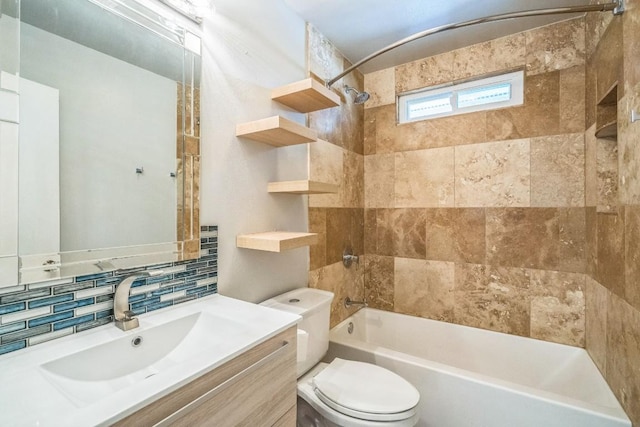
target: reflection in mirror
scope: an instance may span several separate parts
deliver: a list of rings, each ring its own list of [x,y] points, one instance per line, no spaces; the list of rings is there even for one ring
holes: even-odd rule
[[[199,243],[197,213],[199,161],[199,55],[183,47],[186,30],[130,0],[56,0],[22,1],[20,12],[20,132],[19,253],[22,261],[21,282],[28,282],[195,257]]]
[[[18,73],[19,57],[18,53],[19,39],[19,29],[17,17],[19,10],[17,0],[0,0],[0,287],[7,287],[16,286],[18,279],[18,236],[17,232],[18,216],[18,192],[17,188],[18,172]]]

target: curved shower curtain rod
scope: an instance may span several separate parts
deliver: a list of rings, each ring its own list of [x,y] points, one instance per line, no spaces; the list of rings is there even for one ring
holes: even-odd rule
[[[416,33],[387,46],[373,53],[362,59],[333,78],[325,80],[325,85],[329,88],[336,82],[360,66],[381,55],[391,50],[418,39],[434,34],[446,31],[484,23],[493,22],[516,18],[549,15],[574,13],[589,12],[596,12],[613,11],[613,15],[621,15],[624,11],[624,0],[616,0],[610,3],[592,5],[572,6],[553,8],[539,9],[495,15],[436,27]]]

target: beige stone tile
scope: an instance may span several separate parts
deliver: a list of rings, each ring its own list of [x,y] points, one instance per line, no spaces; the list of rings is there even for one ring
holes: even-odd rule
[[[451,147],[407,152],[395,153],[395,207],[448,207],[454,205],[454,149]]]
[[[376,154],[376,119],[377,115],[376,113],[377,109],[365,109],[364,116],[364,123],[363,127],[364,133],[364,154],[367,155]]]
[[[375,152],[378,154],[394,152],[398,132],[397,127],[395,104],[375,108],[376,114],[375,120],[376,124],[376,139]]]
[[[532,295],[531,304],[531,337],[548,341],[581,347],[585,346],[585,275],[581,274],[539,270],[531,270],[531,285],[530,290]]]
[[[365,109],[373,108],[381,105],[394,104],[395,102],[395,70],[393,67],[370,73],[365,75],[364,86],[364,90],[370,94],[370,99],[365,104]]]
[[[580,17],[525,32],[526,40],[526,51],[527,75],[534,75],[568,68],[585,63],[585,33],[584,18]]]
[[[578,66],[566,69],[560,71],[560,130],[567,133],[580,132],[584,132],[585,128],[585,65]]]
[[[586,255],[586,271],[589,276],[593,278],[597,278],[598,251],[597,253],[597,217],[598,215],[595,207],[587,207],[585,210],[585,218],[586,230],[585,237],[586,247],[585,251]]]
[[[310,263],[309,270],[314,270],[326,266],[326,248],[327,244],[326,239],[326,209],[320,208],[309,208],[308,214],[309,216],[309,232],[314,233],[318,233],[318,243],[314,245],[309,246],[310,256]]]
[[[640,140],[640,122],[630,123],[630,114],[633,109],[640,114],[640,83],[634,87],[630,89],[618,104],[618,146],[619,154],[618,158],[619,188],[619,202],[625,204],[640,204],[640,147],[638,143]]]
[[[595,124],[585,131],[585,202],[586,206],[596,206],[598,202],[598,192],[597,169],[597,139],[595,136]]]
[[[624,295],[627,302],[637,310],[640,310],[640,206],[625,206],[625,288]]]
[[[375,228],[376,235],[375,236],[375,242],[376,254],[387,256],[395,256],[395,239],[396,235],[394,229],[393,218],[395,210],[393,209],[376,209]],[[419,226],[416,234],[420,233]]]
[[[617,214],[605,213],[597,213],[597,256],[598,256],[596,280],[607,288],[613,293],[624,298],[625,280],[625,239],[624,208],[620,208],[620,210]]]
[[[439,146],[432,143],[436,140],[430,132],[430,125],[433,120],[423,120],[414,122],[398,124],[395,128],[393,152],[422,150],[421,149],[440,147]]]
[[[587,13],[585,17],[585,33],[586,37],[585,44],[586,57],[589,58],[595,53],[597,45],[606,29],[615,16],[611,13]],[[596,2],[591,1],[591,5]]]
[[[502,209],[495,208],[486,210],[486,234],[487,264],[495,265],[553,270],[557,269],[559,254],[559,236],[558,213],[557,209],[547,208],[510,208]]]
[[[530,280],[528,270],[517,268],[491,267],[486,265],[470,264],[455,264],[455,287],[454,322],[464,325],[524,336],[528,336],[530,328],[530,303],[529,292]]]
[[[345,308],[343,301],[347,296],[354,300],[362,300],[364,297],[364,276],[363,269],[346,269],[341,262],[337,262],[309,272],[309,287],[329,291],[335,294],[331,305],[330,322],[330,326],[333,327],[348,317],[359,309],[359,307]]]
[[[342,139],[343,111],[343,107],[332,108],[308,113],[308,126],[316,131],[319,139],[331,142],[335,145],[342,147],[344,146],[344,142]]]
[[[341,206],[352,208],[364,208],[364,203],[365,192],[364,183],[364,156],[348,150],[343,150],[343,186]]]
[[[580,133],[532,138],[531,143],[531,206],[538,207],[561,207],[584,206],[584,176],[585,154],[584,135]]]
[[[417,89],[441,84],[453,80],[453,52],[448,52],[404,64],[395,67],[395,82],[397,94]]]
[[[375,255],[366,255],[364,264],[365,268],[365,296],[369,307],[390,311],[394,311],[394,258]]]
[[[438,208],[438,209],[425,209],[426,219],[426,259],[433,260],[485,264],[485,213],[483,208]]]
[[[453,51],[453,80],[464,79],[480,76],[501,71],[510,71],[518,67],[524,67],[526,58],[525,39],[524,33],[519,33],[477,44]]]
[[[640,312],[615,295],[611,295],[609,299],[607,327],[607,345],[606,378],[609,385],[630,418],[634,426],[640,424]]]
[[[392,152],[385,154],[378,154],[365,156],[364,161],[365,185],[365,207],[370,208],[395,208],[394,201],[395,161],[395,156]]]
[[[377,253],[380,255],[395,256],[399,257],[425,259],[426,251],[425,241],[426,233],[426,222],[424,209],[377,209],[376,225],[377,245]]]
[[[530,206],[530,141],[525,139],[463,146],[455,147],[455,207],[469,207]]]
[[[624,77],[625,95],[630,90],[640,83],[640,64],[637,62],[640,57],[640,41],[638,37],[640,33],[640,13],[638,13],[640,6],[637,0],[627,0],[625,6],[626,10],[630,13],[624,13],[622,17],[623,35],[623,61]]]
[[[396,258],[394,270],[394,311],[404,314],[451,322],[453,318],[454,294],[454,264],[449,262],[431,261],[403,258]]]
[[[557,212],[558,216],[559,241],[558,248],[558,260],[557,269],[564,272],[585,273],[587,260],[587,222],[585,209],[581,208],[559,208]]]
[[[486,142],[486,112],[479,112],[414,122],[398,125],[396,129],[397,133],[395,140],[395,152],[454,146]]]
[[[307,24],[307,41],[308,45],[307,50],[309,70],[322,79],[332,78],[343,71],[343,57],[331,42],[311,24]],[[334,86],[340,86],[340,80]]]
[[[337,144],[348,150],[360,154],[364,154],[364,104],[355,104],[353,96],[345,96],[344,102],[340,107],[335,109],[340,111],[339,119],[340,138],[336,138],[335,133],[330,137],[328,137],[328,141],[342,141]],[[364,76],[357,70],[350,73],[343,78],[344,84],[355,88],[360,91],[364,90]],[[345,59],[345,69],[352,65]],[[338,86],[339,89],[344,86]]]
[[[352,249],[354,254],[361,255],[364,253],[364,209],[354,208],[330,208],[326,210],[326,227],[327,239],[326,250],[327,264],[342,261],[343,252],[348,246]]]
[[[524,105],[516,107],[487,111],[487,140],[499,140],[525,138],[536,136],[552,135],[560,133],[560,72],[556,71],[525,77]]]
[[[606,29],[598,45],[594,58],[596,78],[596,100],[598,101],[618,82],[622,82],[623,74],[623,58],[622,21],[618,19],[614,19]],[[618,85],[618,99],[624,94],[624,84]]]
[[[596,76],[595,57],[592,57],[587,60],[585,78],[585,127],[588,128],[595,124],[596,118],[597,103],[596,86]]]
[[[585,312],[586,316],[585,323],[585,332],[586,349],[594,362],[603,375],[606,373],[607,333],[607,314],[609,293],[607,289],[587,275],[586,280],[585,305]]]
[[[332,194],[309,195],[309,207],[342,207],[344,188],[343,178],[344,162],[344,156],[342,148],[323,140],[319,140],[309,144],[309,179],[312,180],[339,185],[338,193]]]
[[[603,139],[597,139],[596,146],[596,167],[597,189],[597,201],[598,211],[603,212],[614,212],[618,204],[618,145],[616,141]]]
[[[376,209],[364,209],[364,254],[377,254],[377,218]]]

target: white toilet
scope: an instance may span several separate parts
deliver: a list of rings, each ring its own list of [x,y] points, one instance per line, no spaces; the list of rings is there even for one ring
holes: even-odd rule
[[[335,358],[331,363],[319,363],[328,350],[329,340],[329,321],[331,302],[334,295],[330,292],[308,288],[300,288],[265,301],[261,305],[297,314],[303,317],[298,324],[298,360],[297,364],[298,384],[298,427],[312,426],[317,427],[414,427],[419,419],[416,409],[420,396],[416,388],[397,374],[378,366],[372,364]]]

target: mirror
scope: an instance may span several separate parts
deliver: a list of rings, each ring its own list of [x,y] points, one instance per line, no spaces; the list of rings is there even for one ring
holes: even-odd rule
[[[18,13],[18,0],[0,0],[0,154],[0,287],[8,287],[15,286],[18,281],[18,236],[17,232],[18,216],[18,114],[18,97],[19,27],[16,17]]]
[[[199,167],[199,38],[172,19],[131,0],[23,0],[20,5],[19,154],[18,252],[21,264],[19,281],[26,283],[198,257],[199,249],[199,228],[197,211]]]

